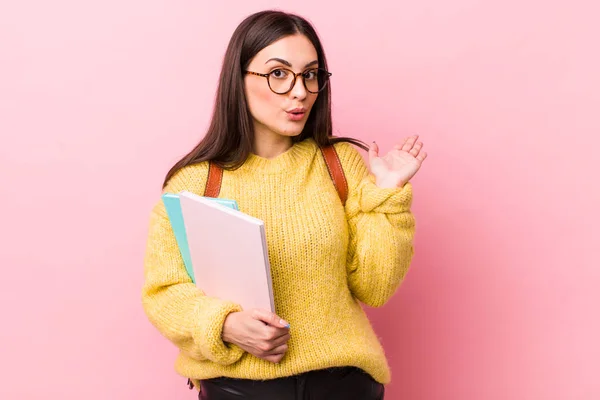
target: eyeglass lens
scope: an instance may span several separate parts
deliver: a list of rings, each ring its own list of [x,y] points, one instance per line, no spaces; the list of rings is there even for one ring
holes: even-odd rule
[[[274,92],[282,94],[289,91],[295,83],[294,80],[294,74],[292,71],[285,69],[276,69],[271,72],[268,77],[270,87]],[[326,86],[329,77],[326,71],[319,69],[311,69],[303,72],[298,78],[303,78],[306,89],[310,92],[315,93],[319,92]]]

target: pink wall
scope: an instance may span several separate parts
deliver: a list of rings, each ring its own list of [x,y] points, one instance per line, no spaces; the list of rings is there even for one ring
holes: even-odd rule
[[[0,263],[2,267],[0,350],[0,399],[194,399],[172,367],[176,350],[158,335],[146,320],[140,304],[143,253],[149,207],[158,197],[162,178],[168,167],[197,141],[208,120],[222,54],[235,25],[248,13],[276,4],[312,18],[323,38],[332,69],[337,132],[379,142],[384,149],[405,134],[421,133],[430,155],[415,184],[414,211],[418,219],[417,252],[406,282],[388,306],[370,312],[392,363],[394,380],[388,391],[390,400],[600,399],[600,384],[597,376],[600,360],[598,203],[600,80],[598,6],[591,1],[443,0],[369,2],[370,7],[338,7],[322,1],[253,1],[219,2],[142,0],[89,2],[60,0],[5,2],[0,6],[0,197],[2,204]]]

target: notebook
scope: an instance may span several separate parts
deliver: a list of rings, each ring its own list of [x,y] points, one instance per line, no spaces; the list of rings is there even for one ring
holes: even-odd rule
[[[187,272],[192,281],[195,283],[195,279],[189,250],[183,217],[181,209],[179,194],[175,193],[164,193],[162,196],[162,200],[165,206],[168,217],[172,228]],[[236,210],[239,210],[238,204],[235,200],[205,197],[206,198]]]
[[[271,275],[264,224],[261,220],[202,196],[187,191],[179,192],[179,197],[193,273],[198,287],[208,296],[229,300],[241,305],[243,309],[261,308],[275,312]]]

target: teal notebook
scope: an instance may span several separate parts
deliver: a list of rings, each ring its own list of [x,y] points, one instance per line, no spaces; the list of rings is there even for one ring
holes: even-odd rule
[[[166,193],[161,196],[171,224],[187,273],[195,284],[196,283],[192,266],[191,258],[188,245],[185,225],[180,202],[179,195],[172,193]],[[208,198],[233,209],[239,210],[236,200],[214,198]]]

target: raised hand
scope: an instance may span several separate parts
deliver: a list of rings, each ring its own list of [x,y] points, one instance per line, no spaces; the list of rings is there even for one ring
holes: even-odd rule
[[[402,187],[417,173],[428,154],[422,151],[423,143],[417,140],[419,135],[415,135],[404,139],[402,144],[395,145],[393,149],[383,156],[379,156],[379,148],[374,141],[369,150],[369,161],[371,173],[375,176],[377,186],[384,188]]]

